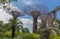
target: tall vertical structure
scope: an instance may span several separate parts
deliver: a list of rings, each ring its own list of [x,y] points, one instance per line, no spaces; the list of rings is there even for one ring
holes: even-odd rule
[[[49,38],[50,34],[50,30],[53,28],[54,24],[53,22],[56,21],[56,12],[60,10],[60,7],[58,7],[56,8],[50,12],[43,16],[41,16],[42,24],[42,25],[44,28],[43,29],[45,30],[41,30],[41,35],[42,33],[41,39],[51,39]],[[46,33],[45,34],[45,35],[42,34]],[[56,25],[55,24],[55,26],[56,26]]]
[[[22,16],[24,14],[20,13],[20,11],[17,7],[13,6],[7,6],[6,8],[5,6],[5,11],[9,14],[13,16],[14,21],[16,21],[17,17]],[[14,22],[12,25],[12,39],[16,38],[15,37],[15,30],[16,24]]]
[[[37,20],[39,16],[44,15],[48,13],[48,7],[42,4],[39,4],[35,3],[37,4],[33,3],[32,5],[29,5],[24,8],[25,13],[33,17],[33,33],[37,33]]]
[[[41,39],[51,39],[49,38],[50,36],[50,32],[53,27],[52,19],[53,21],[55,17],[54,18],[54,13],[49,13],[45,15],[40,17],[40,18],[42,22],[41,25],[42,23],[42,25],[40,29]]]

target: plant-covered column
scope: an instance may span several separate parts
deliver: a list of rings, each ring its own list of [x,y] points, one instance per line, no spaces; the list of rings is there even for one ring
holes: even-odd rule
[[[34,16],[33,23],[33,33],[37,33],[37,17],[35,18]]]
[[[43,38],[40,39],[50,39],[51,29],[52,31],[53,25],[53,21],[55,18],[55,12],[51,12],[46,15],[47,16],[42,17],[43,19],[42,18],[42,23],[44,27],[45,28],[41,28],[43,29],[42,32],[43,30],[42,34],[44,35],[40,36]]]
[[[41,18],[42,24],[41,22],[42,26],[40,27],[40,31],[41,39],[50,39],[50,31],[51,33],[50,29],[52,28],[51,20],[49,20],[49,16],[47,15],[43,16]]]
[[[33,33],[37,33],[37,20],[39,16],[44,15],[48,12],[48,10],[47,6],[44,6],[46,5],[35,3],[37,4],[33,3],[31,4],[33,5],[29,5],[24,8],[24,12],[25,11],[27,15],[29,15],[33,17]]]
[[[14,6],[7,4],[4,10],[9,14],[12,15],[12,16],[14,20],[12,24],[12,39],[14,39],[15,35],[15,31],[16,21],[17,17],[24,15],[26,15],[19,12],[22,12],[15,6]],[[8,8],[7,9],[7,7],[8,7]],[[8,9],[9,9],[9,10],[8,11]]]
[[[37,19],[40,14],[40,12],[38,11],[33,11],[31,12],[33,19],[33,33],[37,33]]]

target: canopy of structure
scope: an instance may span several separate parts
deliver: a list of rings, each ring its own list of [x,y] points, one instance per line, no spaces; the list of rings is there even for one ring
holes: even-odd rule
[[[27,14],[32,15],[32,13],[30,12],[34,11],[38,11],[33,14],[34,15],[38,14],[39,15],[44,15],[48,13],[48,7],[46,5],[40,4],[36,4],[38,3],[34,4],[34,2],[32,5],[28,5],[24,7],[24,12]],[[38,13],[37,14],[37,12],[38,12]]]

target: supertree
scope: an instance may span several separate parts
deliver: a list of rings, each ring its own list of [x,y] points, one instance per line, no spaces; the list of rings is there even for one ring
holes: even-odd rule
[[[56,21],[56,12],[60,10],[60,6],[56,8],[45,15],[41,16],[40,17],[41,21],[42,19],[42,24],[41,22],[42,25],[40,29],[40,34],[41,32],[40,36],[41,34],[41,39],[50,39],[51,30],[54,30],[58,32],[59,34],[59,30],[54,29],[54,26],[57,26],[54,24],[56,24],[58,23],[54,21]],[[42,29],[41,30],[41,28],[42,28]]]
[[[13,16],[14,23],[12,25],[12,39],[14,39],[15,35],[15,34],[16,22],[15,23],[16,19],[20,16],[23,16],[25,14],[22,14],[21,9],[20,11],[17,7],[10,5],[6,5],[8,6],[5,6],[4,10],[9,14]]]
[[[52,25],[54,26],[53,22],[56,21],[59,23],[60,23],[58,20],[56,16],[57,16],[57,12],[60,11],[60,6],[57,6],[54,10],[50,11],[47,15],[49,15],[49,18],[52,20]],[[60,24],[59,25],[59,30],[60,28]],[[52,18],[53,19],[51,19],[51,18]]]
[[[42,4],[34,3],[31,5],[27,5],[24,9],[25,13],[26,13],[31,16],[33,17],[33,33],[37,33],[37,18],[42,15],[44,15],[48,13],[48,7]]]

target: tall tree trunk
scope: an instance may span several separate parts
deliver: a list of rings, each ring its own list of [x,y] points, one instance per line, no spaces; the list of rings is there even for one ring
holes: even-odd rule
[[[37,33],[37,17],[34,17],[33,22],[33,33]]]
[[[15,26],[16,28],[15,24],[16,23],[12,24],[12,39],[16,38],[15,37]],[[14,21],[18,18],[14,17],[13,17]]]
[[[14,39],[15,35],[15,25],[13,25],[12,28],[12,39]]]

